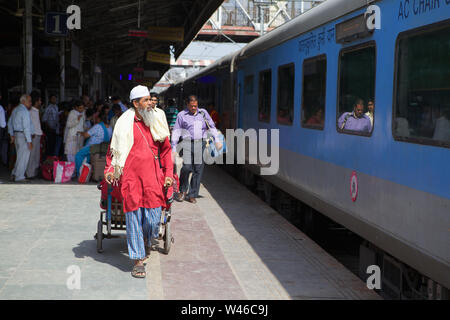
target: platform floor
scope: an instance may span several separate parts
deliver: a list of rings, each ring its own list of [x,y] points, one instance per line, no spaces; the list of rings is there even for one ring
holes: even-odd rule
[[[99,193],[95,184],[81,185],[74,183],[59,185],[39,180],[29,184],[10,184],[4,178],[0,180],[0,299],[226,299],[381,299],[376,293],[368,289],[364,283],[277,213],[221,169],[216,167],[206,167],[199,198],[196,204],[176,202],[173,207],[172,229],[175,241],[168,256],[153,250],[147,264],[147,279],[133,279],[130,274],[132,264],[128,257],[125,239],[106,239],[103,243],[104,252],[100,254],[96,252],[96,242],[93,237],[99,217]],[[67,285],[73,275],[67,271],[70,266],[80,271],[80,289],[70,289]]]

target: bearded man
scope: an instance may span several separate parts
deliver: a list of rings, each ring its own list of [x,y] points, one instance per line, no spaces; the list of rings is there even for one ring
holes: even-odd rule
[[[129,256],[135,262],[131,273],[133,277],[142,278],[146,277],[144,262],[146,255],[146,248],[150,247],[152,240],[158,238],[158,230],[161,214],[161,209],[165,204],[165,197],[164,188],[173,185],[173,163],[171,157],[171,146],[169,140],[169,131],[164,112],[153,105],[150,100],[150,94],[147,87],[139,85],[132,89],[130,93],[130,100],[133,107],[124,112],[116,122],[105,169],[105,178],[108,183],[113,183],[121,179],[121,191],[123,199],[123,207],[126,217],[127,240]]]

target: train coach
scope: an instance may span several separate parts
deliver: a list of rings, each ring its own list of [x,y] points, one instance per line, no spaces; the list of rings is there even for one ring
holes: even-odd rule
[[[221,128],[264,129],[279,129],[279,169],[277,174],[261,177],[276,186],[364,238],[371,244],[360,251],[366,264],[379,264],[384,273],[383,284],[400,291],[402,279],[411,282],[415,274],[428,281],[429,294],[439,297],[450,288],[450,0],[329,0],[252,42],[239,51],[225,57],[170,89],[181,98],[184,93],[196,93],[203,102],[213,101],[222,118]],[[364,105],[372,104],[373,112],[367,114],[371,126],[347,129],[345,112],[351,113],[357,103]],[[246,165],[247,169],[256,175],[261,172],[257,165]],[[380,261],[378,252],[386,253]]]

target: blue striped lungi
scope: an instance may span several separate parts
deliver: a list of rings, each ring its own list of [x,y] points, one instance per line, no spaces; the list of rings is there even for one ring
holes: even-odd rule
[[[156,208],[140,208],[135,211],[127,212],[126,214],[127,241],[129,256],[131,260],[144,259],[146,255],[145,251],[144,238],[146,238],[150,247],[151,239],[158,238],[158,231],[161,215],[161,207]]]

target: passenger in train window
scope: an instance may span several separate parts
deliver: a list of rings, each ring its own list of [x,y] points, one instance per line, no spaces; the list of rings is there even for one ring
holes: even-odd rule
[[[345,130],[359,132],[370,133],[371,129],[371,123],[369,118],[364,114],[363,115],[364,109],[364,101],[361,99],[357,99],[354,105],[353,112],[344,112],[338,120],[338,126],[340,130]]]
[[[292,119],[291,118],[288,114],[288,111],[286,110],[280,109],[278,112],[277,119],[278,123],[283,124],[290,124],[292,123]]]
[[[447,108],[447,109],[443,111],[441,115],[436,121],[436,125],[434,130],[433,139],[433,140],[437,140],[441,141],[450,142],[450,108]]]
[[[431,138],[433,135],[434,130],[436,123],[436,119],[435,112],[433,112],[433,109],[430,104],[426,103],[422,103],[422,111],[420,117],[418,134],[422,137]]]
[[[394,132],[396,136],[398,136],[409,137],[411,134],[411,130],[409,127],[409,123],[407,119],[403,117],[397,117],[395,118],[394,127]]]
[[[371,98],[368,102],[367,106],[367,110],[369,110],[364,114],[370,119],[371,125],[371,127],[373,127],[374,117],[374,100],[372,99]]]
[[[316,107],[314,110],[315,110],[314,114],[307,120],[306,124],[309,125],[318,125],[323,126],[324,122],[324,112],[323,108]]]
[[[263,121],[267,122],[270,121],[270,114],[266,113],[262,111],[260,111],[258,117],[259,121]]]

